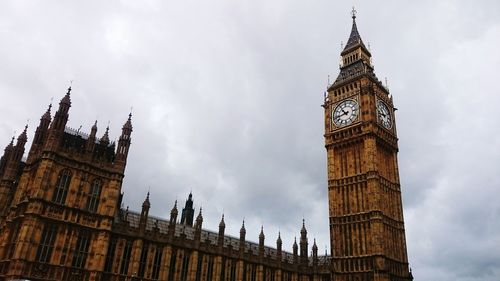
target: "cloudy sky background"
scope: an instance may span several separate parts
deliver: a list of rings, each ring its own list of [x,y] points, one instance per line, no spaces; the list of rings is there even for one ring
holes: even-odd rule
[[[400,151],[399,158],[409,259],[416,280],[500,280],[500,125],[500,97],[498,80],[500,76],[500,1],[341,1],[196,1],[15,1],[0,2],[0,146],[7,145],[15,130],[19,133],[29,117],[29,140],[52,96],[56,105],[74,79],[69,126],[88,131],[97,118],[100,136],[109,121],[112,138],[117,138],[132,105],[134,132],[124,186],[125,204],[138,211],[149,187],[152,195],[152,215],[167,217],[176,198],[182,203],[192,189],[196,207],[203,206],[205,228],[215,230],[224,211],[228,233],[237,237],[242,219],[246,221],[248,240],[258,241],[259,226],[264,225],[267,245],[274,246],[279,230],[288,251],[300,229],[302,218],[306,219],[310,242],[316,237],[321,253],[329,244],[326,186],[326,166],[321,105],[329,74],[333,79],[337,76],[341,41],[346,42],[351,28],[350,10],[354,3],[358,11],[358,28],[365,43],[370,43],[376,72],[381,81],[386,77],[396,105]]]

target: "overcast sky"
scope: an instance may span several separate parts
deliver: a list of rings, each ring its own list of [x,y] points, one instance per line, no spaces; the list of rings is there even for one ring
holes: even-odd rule
[[[0,147],[7,145],[15,131],[20,132],[29,118],[29,141],[52,96],[56,106],[74,79],[69,126],[88,131],[97,118],[100,136],[110,121],[111,139],[117,139],[132,105],[134,129],[124,185],[124,204],[138,211],[148,189],[152,193],[150,214],[167,218],[176,198],[182,204],[192,189],[196,208],[203,206],[205,228],[215,231],[224,211],[226,222],[226,232],[237,237],[241,223],[245,218],[248,240],[258,241],[259,226],[264,225],[267,245],[274,246],[279,230],[286,249],[290,250],[295,235],[299,235],[302,219],[306,220],[310,242],[315,236],[321,253],[329,247],[327,201],[326,162],[323,134],[323,94],[330,74],[332,80],[337,76],[341,41],[346,42],[351,28],[350,8],[356,4],[358,28],[365,43],[370,43],[376,73],[381,80],[387,79],[396,107],[400,151],[399,159],[409,260],[416,280],[470,281],[475,280],[500,280],[500,109],[499,81],[500,73],[500,1],[325,1],[258,0],[224,1],[16,1],[0,2]]]

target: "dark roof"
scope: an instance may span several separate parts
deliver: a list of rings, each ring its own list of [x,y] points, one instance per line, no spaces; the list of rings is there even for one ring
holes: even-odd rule
[[[349,50],[350,49],[358,45],[358,44],[365,48],[366,49],[365,45],[364,44],[358,31],[355,19],[355,17],[353,17],[353,22],[351,32],[349,38],[343,51]]]
[[[156,226],[160,233],[167,234],[168,230],[169,221],[164,219],[152,216],[148,216],[148,219],[146,223],[146,231],[152,231]],[[188,240],[194,240],[194,236],[195,228],[188,225],[180,224],[176,224],[175,228],[174,237],[180,237],[183,233]],[[140,213],[132,211],[128,211],[125,219],[125,216],[116,218],[115,221],[119,222],[124,220],[128,222],[129,226],[133,228],[139,228]],[[207,241],[213,245],[217,245],[218,237],[218,233],[203,229],[202,228],[201,237],[201,241]],[[233,237],[225,234],[223,245],[225,248],[230,247],[237,252],[239,249],[240,242],[239,238]],[[245,251],[250,252],[254,255],[258,255],[259,244],[256,243],[245,241]],[[277,250],[273,248],[265,246],[264,249],[264,255],[276,259],[277,257]],[[283,260],[288,263],[293,263],[293,254],[285,251],[282,251]],[[325,264],[330,261],[330,256],[318,256],[318,264],[321,265]],[[126,213],[126,210],[121,210],[122,215]],[[312,257],[310,257],[310,264],[312,261]]]

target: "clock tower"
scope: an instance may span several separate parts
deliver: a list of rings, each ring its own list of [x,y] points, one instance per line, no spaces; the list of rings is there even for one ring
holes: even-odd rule
[[[323,107],[325,111],[325,145],[327,152],[328,189],[330,234],[332,254],[332,273],[334,281],[405,280],[413,280],[408,264],[402,204],[397,158],[398,147],[393,100],[388,90],[376,77],[371,60],[371,54],[361,39],[356,26],[356,11],[352,10],[353,25],[349,38],[341,54],[340,72],[333,84],[329,86]]]

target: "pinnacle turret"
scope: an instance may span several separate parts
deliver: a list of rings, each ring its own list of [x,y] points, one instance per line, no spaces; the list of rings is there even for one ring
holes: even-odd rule
[[[171,210],[171,217],[173,216],[177,217],[178,213],[177,206],[177,201],[176,199],[173,207]]]
[[[243,238],[246,234],[245,222],[243,219],[242,225],[240,229],[240,237],[242,237],[243,235]]]
[[[202,210],[202,209],[200,206],[199,213],[197,216],[196,221],[196,225],[200,227],[200,229],[203,221]]]
[[[116,158],[117,162],[121,163],[123,170],[125,167],[126,161],[128,156],[128,152],[130,147],[131,141],[131,134],[133,130],[131,120],[132,114],[130,113],[127,120],[123,126],[122,129],[122,133],[118,141],[117,152]],[[193,217],[194,215],[194,210],[193,212]],[[191,224],[192,226],[192,221]]]
[[[149,190],[147,194],[147,195],[142,205],[141,217],[140,218],[139,226],[141,230],[145,230],[146,228],[148,218],[149,210],[151,205],[149,199],[149,194],[150,196]]]
[[[46,111],[42,116],[40,120],[40,121],[47,120],[50,124],[51,118],[51,113],[52,103],[50,103]]]
[[[177,221],[178,210],[177,209],[177,201],[176,199],[173,207],[171,210],[170,214],[170,218],[168,230],[168,235],[171,237],[173,237],[175,232],[175,228]]]
[[[224,214],[222,214],[222,216],[221,220],[219,224],[219,229],[224,228],[225,228]]]
[[[101,138],[100,141],[100,143],[106,146],[108,145],[110,141],[109,138],[109,125],[108,125],[104,134]]]
[[[222,216],[221,220],[219,224],[218,242],[218,244],[217,245],[222,248],[224,243],[225,228],[224,215],[223,213]]]
[[[265,238],[265,236],[263,230],[263,226],[261,226],[261,230],[259,236],[259,240],[264,240]]]
[[[64,129],[68,120],[69,114],[68,116],[69,109],[71,106],[71,101],[70,97],[71,87],[69,87],[67,92],[65,96],[61,99],[59,103],[59,107],[55,114],[53,122],[51,124],[51,129],[60,132],[64,131]]]
[[[71,106],[71,101],[70,94],[72,89],[71,86],[70,86],[67,91],[66,95],[61,99],[60,104],[64,104],[70,106]]]
[[[142,205],[144,209],[145,207],[150,208],[151,204],[150,205],[149,195],[150,197],[150,192],[148,191],[147,195]]]
[[[26,124],[24,129],[20,135],[18,136],[17,141],[18,146],[21,142],[23,146],[23,147],[27,140],[27,131],[28,125]]]

